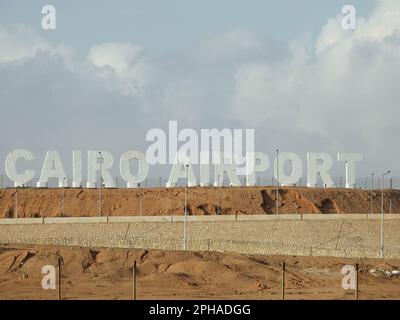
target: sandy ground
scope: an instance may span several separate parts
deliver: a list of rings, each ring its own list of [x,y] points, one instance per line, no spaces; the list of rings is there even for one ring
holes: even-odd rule
[[[54,216],[99,216],[99,189],[51,189],[22,188],[18,189],[0,189],[0,217],[31,217]],[[220,207],[221,214],[271,214],[276,213],[276,187],[227,187],[218,189],[213,187],[207,188],[188,188],[188,214],[193,215],[214,215]],[[280,214],[292,213],[371,213],[371,195],[370,191],[354,189],[285,188],[280,188]],[[179,215],[184,213],[184,204],[185,188],[149,188],[145,189],[102,189],[102,215]],[[385,212],[400,213],[400,190],[386,190],[384,197]],[[376,189],[373,193],[373,213],[380,213],[381,207],[381,191]]]
[[[57,290],[43,290],[41,284],[43,275],[41,271],[44,265],[58,265],[58,257],[62,259],[61,295],[63,299],[133,299],[133,283],[132,266],[137,260],[137,299],[281,299],[281,265],[284,260],[286,264],[286,299],[354,299],[354,290],[343,290],[341,286],[343,276],[340,272],[344,265],[359,263],[359,299],[400,299],[400,277],[396,275],[389,276],[389,272],[400,268],[400,259],[383,261],[376,259],[359,260],[355,259],[310,257],[247,255],[211,252],[153,251],[139,250],[22,246],[1,246],[0,251],[0,299],[57,299]],[[379,270],[372,274],[371,269]]]

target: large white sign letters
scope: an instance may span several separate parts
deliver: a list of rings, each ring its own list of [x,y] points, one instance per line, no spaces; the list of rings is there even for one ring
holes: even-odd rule
[[[200,179],[197,179],[191,158],[181,154],[175,156],[166,187],[175,187],[180,179],[187,180],[189,186],[221,186],[223,179],[227,179],[231,186],[241,186],[240,174],[237,173],[238,166],[235,161],[238,157],[223,153],[214,154],[212,159],[220,159],[215,163],[209,160],[209,152],[201,151],[199,167]],[[41,170],[38,174],[37,187],[47,187],[50,178],[55,179],[58,187],[65,187],[70,186],[74,188],[82,187],[84,178],[84,162],[81,149],[72,151],[72,179],[68,182],[63,163],[58,151],[54,150],[46,152]],[[114,155],[107,151],[89,151],[87,154],[86,188],[95,188],[100,175],[104,188],[116,188],[116,182],[110,171],[114,165]],[[119,173],[127,188],[136,188],[149,177],[149,163],[144,152],[132,150],[122,154],[119,160]],[[30,150],[19,149],[9,152],[5,160],[5,172],[9,179],[13,182],[15,187],[25,186],[35,177],[36,173],[30,162],[36,158]],[[273,174],[281,186],[295,186],[303,175],[303,164],[299,155],[291,152],[280,152],[273,161]],[[333,164],[333,157],[327,153],[309,153],[307,155],[307,187],[316,187],[318,176],[322,181],[324,186],[329,188],[336,187],[329,172]],[[260,152],[247,153],[246,163],[251,161],[250,170],[245,173],[245,186],[256,186],[256,175],[269,170],[270,160],[267,154]],[[346,188],[355,188],[356,170],[356,164],[363,160],[363,155],[356,153],[337,153],[337,162],[344,162]],[[137,170],[132,170],[131,165],[137,163]],[[17,171],[18,164],[25,169]],[[290,170],[284,170],[289,166]]]

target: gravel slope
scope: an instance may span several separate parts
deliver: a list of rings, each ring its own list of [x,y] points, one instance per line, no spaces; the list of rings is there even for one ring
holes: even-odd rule
[[[189,250],[202,250],[231,251],[243,253],[297,255],[368,257],[378,257],[380,245],[380,220],[313,220],[305,221],[288,220],[286,221],[228,222],[189,222],[187,230],[188,237],[187,246]],[[179,250],[183,248],[183,223],[120,223],[29,225],[0,225],[0,243],[7,244],[36,244],[111,247]],[[400,257],[400,220],[386,220],[385,225],[385,257]]]

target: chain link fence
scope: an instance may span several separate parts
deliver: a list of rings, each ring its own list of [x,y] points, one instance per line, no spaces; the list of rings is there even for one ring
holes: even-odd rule
[[[381,189],[382,187],[381,177],[373,177],[370,176],[366,177],[357,177],[356,180],[355,188],[364,190],[377,189]],[[158,177],[152,177],[147,179],[138,186],[142,188],[165,188],[168,181],[168,178],[160,176]],[[256,186],[276,186],[276,179],[272,176],[269,178],[264,176],[256,178]],[[393,189],[400,190],[400,178],[396,177],[389,177],[385,179],[385,189]],[[14,186],[12,181],[4,174],[0,174],[0,188],[13,188]],[[336,188],[345,188],[345,176],[340,176],[338,177],[331,177],[334,183]],[[126,183],[119,176],[115,176],[114,179],[116,188],[126,188]],[[294,187],[307,187],[307,177],[301,177]],[[36,187],[38,181],[37,179],[33,179],[23,186],[29,188]],[[48,188],[58,187],[57,181],[53,180],[48,183]],[[246,186],[246,178],[242,175],[239,179],[242,186]],[[221,187],[229,187],[230,185],[226,178],[221,183]],[[67,188],[72,185],[72,179],[66,179],[65,183]],[[317,187],[324,188],[324,184],[320,178],[317,182]],[[185,186],[184,178],[179,180],[177,186]],[[100,189],[100,183],[98,180],[95,187]],[[82,188],[86,188],[86,184],[82,184]],[[210,186],[213,184],[210,181]]]

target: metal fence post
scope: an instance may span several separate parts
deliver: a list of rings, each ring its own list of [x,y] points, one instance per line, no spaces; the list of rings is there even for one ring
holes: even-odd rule
[[[61,259],[59,256],[58,261],[58,300],[61,300]]]
[[[356,283],[355,296],[355,300],[358,300],[359,299],[358,295],[359,291],[359,287],[358,283],[359,277],[358,273],[359,271],[359,266],[357,262],[356,264],[356,269],[355,267],[356,271],[355,269],[356,273]]]
[[[281,280],[281,286],[282,300],[285,300],[285,262],[283,262],[282,265],[282,270],[281,275],[282,273]]]
[[[136,300],[136,265],[137,263],[135,259],[133,267],[133,300]]]

